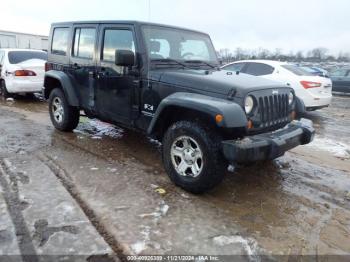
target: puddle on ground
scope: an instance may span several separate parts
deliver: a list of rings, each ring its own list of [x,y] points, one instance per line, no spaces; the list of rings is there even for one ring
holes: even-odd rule
[[[339,141],[336,141],[332,139],[316,136],[312,143],[304,146],[308,147],[313,148],[313,149],[325,151],[329,152],[335,156],[336,157],[349,159],[350,157],[350,147],[349,145]]]

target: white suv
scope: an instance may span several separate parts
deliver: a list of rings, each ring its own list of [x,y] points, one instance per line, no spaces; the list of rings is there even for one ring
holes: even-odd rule
[[[258,76],[268,79],[277,81],[287,85],[293,88],[296,94],[304,103],[306,110],[314,110],[329,106],[332,98],[332,82],[330,78],[312,75],[311,73],[300,67],[291,63],[266,60],[244,60],[228,64],[223,66],[222,69],[237,72]]]
[[[41,92],[43,85],[45,70],[45,64],[47,60],[47,53],[39,50],[19,49],[0,49],[0,95],[7,97],[12,95],[10,94],[20,93],[24,94],[29,93]]]

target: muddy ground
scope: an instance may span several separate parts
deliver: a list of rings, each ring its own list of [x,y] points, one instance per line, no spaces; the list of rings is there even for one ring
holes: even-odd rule
[[[350,97],[336,96],[330,108],[308,113],[304,116],[312,119],[317,130],[315,141],[310,145],[298,147],[276,161],[237,168],[234,173],[228,172],[223,183],[212,192],[199,196],[190,194],[172,185],[164,171],[160,158],[159,143],[134,132],[82,117],[78,128],[72,133],[62,133],[53,129],[49,120],[46,103],[36,99],[17,99],[13,102],[1,101],[0,106],[0,161],[6,158],[16,159],[24,157],[29,161],[37,161],[49,168],[80,206],[100,234],[117,255],[124,254],[199,254],[228,255],[247,254],[251,260],[258,260],[257,255],[337,255],[350,254]]]

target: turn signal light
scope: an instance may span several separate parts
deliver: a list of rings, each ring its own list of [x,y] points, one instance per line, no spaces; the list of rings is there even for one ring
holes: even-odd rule
[[[252,129],[253,128],[253,124],[252,120],[248,120],[247,127],[248,129]]]
[[[52,64],[46,62],[45,65],[45,72],[52,70]]]
[[[294,111],[292,111],[290,115],[291,119],[294,120],[296,119],[296,112]]]
[[[15,76],[36,76],[36,73],[32,71],[28,70],[16,70],[14,73]]]
[[[310,88],[314,88],[321,87],[322,85],[321,83],[315,82],[306,81],[302,81],[300,82],[302,86],[306,89]]]
[[[223,121],[223,116],[221,114],[217,114],[219,115],[215,115],[217,116],[215,117],[216,123],[219,123]]]

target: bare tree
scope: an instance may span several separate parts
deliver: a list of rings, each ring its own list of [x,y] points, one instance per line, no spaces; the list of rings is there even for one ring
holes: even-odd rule
[[[302,51],[297,51],[296,55],[296,59],[299,63],[300,62],[304,60],[304,56]]]
[[[320,61],[326,58],[326,54],[328,53],[328,49],[327,48],[319,47],[320,48],[315,48],[311,50],[312,58],[316,59]]]
[[[224,63],[228,63],[232,61],[233,61],[233,56],[231,52],[228,48],[223,48],[225,49],[220,49],[219,51],[219,55],[223,62]]]
[[[261,48],[258,48],[257,54],[257,58],[262,59],[267,59],[270,55],[270,51],[267,49],[263,48],[259,47]]]
[[[235,60],[240,60],[244,59],[244,51],[243,49],[238,47],[239,48],[236,48],[234,53],[235,55]]]

